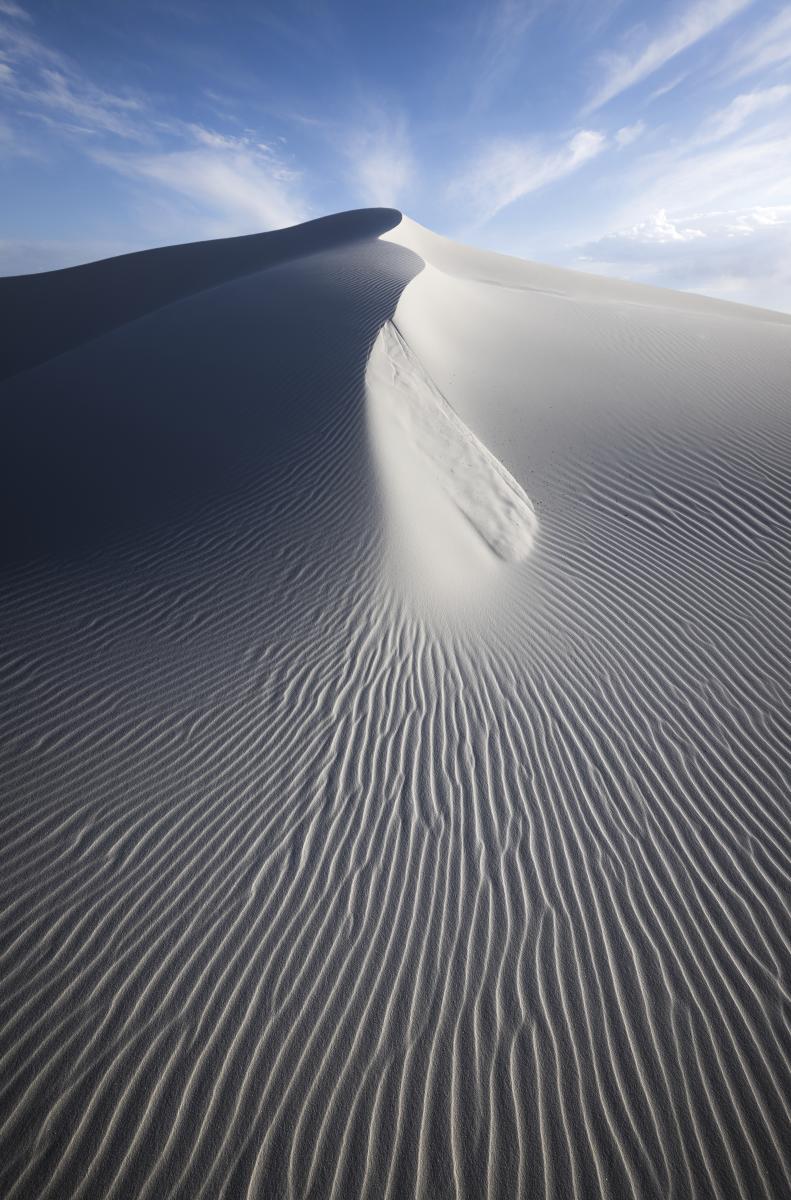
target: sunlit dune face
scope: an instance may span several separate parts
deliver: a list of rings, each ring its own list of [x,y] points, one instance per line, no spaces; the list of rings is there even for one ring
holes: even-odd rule
[[[383,499],[390,553],[400,578],[406,577],[418,595],[456,607],[467,605],[489,592],[508,563],[520,562],[531,552],[538,524],[534,510],[522,488],[453,411],[391,321],[380,331],[369,360],[366,375],[369,431]]]

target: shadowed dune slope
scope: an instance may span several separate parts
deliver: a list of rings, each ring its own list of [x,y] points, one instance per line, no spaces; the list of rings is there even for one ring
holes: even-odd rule
[[[386,208],[331,215],[294,227],[269,233],[148,250],[59,271],[0,279],[0,310],[3,314],[3,339],[0,348],[0,380],[29,368],[156,309],[203,290],[315,252],[336,248],[365,236],[376,236],[400,221],[401,213]]]
[[[595,279],[457,248],[387,210],[369,210],[258,238],[162,251],[4,284],[3,311],[46,296],[0,391],[0,492],[6,519],[0,558],[0,769],[0,1194],[16,1200],[250,1197],[494,1197],[777,1200],[791,1193],[791,810],[789,806],[791,320],[774,314]]]

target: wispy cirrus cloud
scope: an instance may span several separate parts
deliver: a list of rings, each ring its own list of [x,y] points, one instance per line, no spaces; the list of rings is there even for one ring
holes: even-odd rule
[[[472,108],[486,107],[493,98],[509,81],[518,67],[523,55],[525,37],[536,20],[547,7],[549,0],[497,0],[492,4],[481,6],[470,41],[475,53],[475,69],[470,82],[469,98]]]
[[[148,153],[95,152],[95,160],[130,179],[155,185],[187,202],[183,215],[187,236],[229,236],[291,225],[307,219],[311,212],[301,192],[299,174],[281,161],[267,145],[244,138],[232,138],[195,126],[193,130],[196,145],[191,148]]]
[[[737,208],[760,204],[767,206],[786,203],[791,195],[791,132],[785,122],[761,126],[740,137],[728,139],[722,144],[702,145],[702,137],[695,137],[686,144],[668,151],[646,156],[638,163],[634,173],[623,181],[624,191],[632,184],[644,212],[665,207],[669,212],[686,212],[693,204],[699,208]]]
[[[44,109],[66,115],[71,121],[76,121],[81,129],[110,134],[135,141],[148,141],[151,135],[144,120],[145,104],[138,98],[118,95],[97,87],[85,80],[71,78],[64,72],[48,68],[42,68],[37,86],[21,85],[15,88],[16,94],[28,104],[40,105]]]
[[[29,21],[33,18],[18,4],[11,0],[0,0],[0,15],[3,15],[22,20]]]
[[[141,94],[120,95],[96,85],[77,66],[42,42],[26,27],[0,21],[0,88],[15,102],[17,119],[34,120],[73,142],[95,162],[148,189],[148,209],[157,210],[159,197],[181,198],[181,211],[168,207],[170,229],[181,225],[181,241],[194,236],[221,236],[295,224],[310,214],[301,192],[298,174],[267,143],[253,136],[229,136],[159,111]],[[15,18],[27,16],[9,0],[0,0],[0,14]],[[3,126],[2,144],[20,144],[10,126]],[[129,143],[136,143],[140,149],[129,150]],[[56,243],[56,255],[65,244]]]
[[[730,57],[729,65],[739,77],[773,69],[791,61],[791,5],[786,5],[771,18],[761,24],[744,38],[734,48]]]
[[[6,0],[0,6],[0,60],[11,66],[30,64],[34,66],[42,64],[60,66],[65,64],[65,57],[37,37],[30,27],[32,19],[21,7]]]
[[[647,98],[647,103],[651,103],[670,93],[678,88],[687,80],[688,76],[686,71],[664,82],[651,91]]]
[[[791,85],[777,85],[772,87],[738,95],[731,100],[728,105],[708,119],[704,124],[698,138],[704,142],[718,141],[730,137],[741,130],[755,115],[782,106],[791,96]]]
[[[143,118],[145,105],[139,97],[116,94],[93,84],[66,58],[35,35],[28,26],[30,18],[19,6],[6,0],[0,0],[0,16],[12,17],[12,21],[0,20],[0,90],[26,115],[40,118],[52,113],[64,118],[70,131],[105,133],[138,141],[146,140],[148,136]]]
[[[379,110],[371,114],[367,126],[343,137],[343,147],[351,168],[352,180],[362,202],[377,206],[399,206],[403,204],[405,193],[414,179],[416,168],[406,121],[402,115],[392,119]]]
[[[451,195],[471,205],[479,221],[488,220],[508,205],[570,174],[598,155],[606,146],[606,137],[598,131],[584,129],[576,133],[562,146],[553,150],[542,150],[536,143],[499,140],[487,147],[451,185]]]
[[[15,150],[15,140],[13,132],[9,124],[0,117],[0,155],[11,153]]]
[[[605,77],[583,110],[586,114],[595,111],[623,92],[651,75],[672,59],[730,20],[751,4],[753,0],[695,0],[635,53],[612,53],[604,59]]]
[[[626,148],[634,143],[642,136],[646,129],[646,122],[639,119],[636,123],[619,128],[616,132],[615,137],[616,146],[620,149]]]

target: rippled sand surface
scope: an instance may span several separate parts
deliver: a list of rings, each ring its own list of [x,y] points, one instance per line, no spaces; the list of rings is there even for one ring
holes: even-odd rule
[[[0,284],[0,308],[9,336],[0,359],[0,490],[6,522],[0,544],[0,1195],[18,1200],[484,1197],[776,1199],[791,1195],[791,645],[791,317],[580,275],[454,247],[389,210],[366,210],[273,234],[159,251]]]

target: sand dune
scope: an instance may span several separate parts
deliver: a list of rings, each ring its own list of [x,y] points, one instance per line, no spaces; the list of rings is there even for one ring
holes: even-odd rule
[[[4,328],[0,481],[4,512],[0,636],[3,803],[0,818],[0,1194],[8,1198],[499,1197],[780,1198],[791,1194],[791,810],[789,806],[791,317],[547,268],[457,247],[388,210],[367,210],[260,237],[180,247],[0,284]]]

